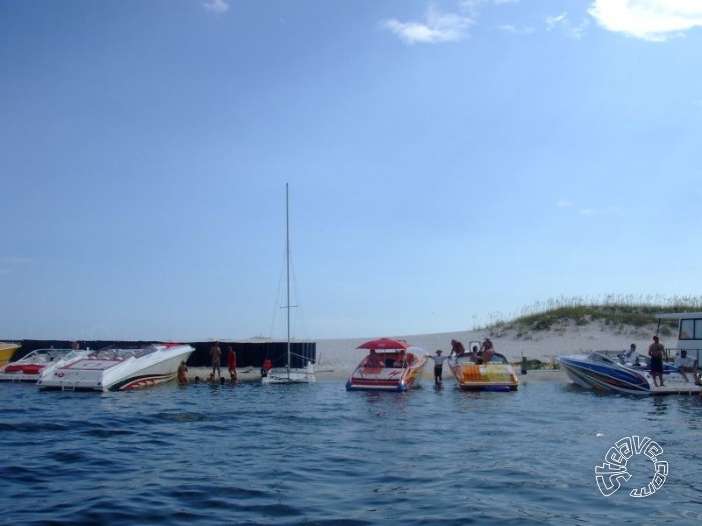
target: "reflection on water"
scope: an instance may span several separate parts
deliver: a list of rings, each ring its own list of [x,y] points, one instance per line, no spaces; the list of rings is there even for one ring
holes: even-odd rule
[[[154,524],[289,523],[376,524],[380,522],[463,524],[470,521],[482,523],[548,524],[648,522],[679,524],[702,519],[701,453],[694,445],[700,431],[701,400],[697,397],[632,397],[588,392],[561,382],[526,382],[516,393],[462,392],[449,380],[442,391],[427,387],[407,393],[346,392],[343,381],[322,381],[315,385],[263,386],[259,384],[167,386],[130,393],[39,393],[33,386],[0,384],[0,425],[5,449],[0,472],[5,487],[0,498],[6,524],[66,524],[125,523]],[[630,498],[628,482],[609,498],[601,496],[593,472],[618,439],[635,435],[649,437],[662,445],[670,473],[664,485],[652,498]],[[632,463],[638,484],[649,476],[647,463]]]

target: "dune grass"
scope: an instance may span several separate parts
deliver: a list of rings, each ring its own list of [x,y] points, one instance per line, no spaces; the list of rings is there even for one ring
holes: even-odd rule
[[[702,296],[669,297],[653,296],[640,297],[634,296],[609,295],[601,298],[560,298],[536,303],[523,309],[521,313],[510,320],[498,319],[487,325],[486,329],[494,331],[514,329],[522,333],[530,331],[546,331],[573,323],[580,325],[598,322],[619,328],[628,327],[641,328],[653,325],[658,328],[658,321],[655,315],[659,313],[702,311]],[[661,320],[659,334],[669,336],[677,332],[677,320]]]

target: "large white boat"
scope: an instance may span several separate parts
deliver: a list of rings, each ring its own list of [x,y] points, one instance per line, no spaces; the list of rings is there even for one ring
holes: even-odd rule
[[[25,356],[0,368],[0,381],[23,382],[35,382],[39,379],[41,371],[50,365],[65,362],[81,356],[87,355],[89,351],[84,351],[69,349],[58,349],[51,348],[47,349],[37,349],[29,353]]]
[[[599,352],[594,352],[587,355],[575,355],[563,356],[556,358],[568,376],[574,383],[582,387],[603,391],[642,395],[663,394],[692,394],[702,392],[702,386],[695,383],[694,379],[680,373],[674,365],[663,363],[663,386],[656,386],[650,373],[650,367],[645,360],[625,361]],[[673,357],[685,349],[690,357],[698,363],[702,354],[702,312],[668,313],[656,315],[659,320],[679,320],[677,347],[665,349],[668,356]]]
[[[312,362],[308,360],[306,366],[302,367],[293,367],[293,358],[291,350],[290,321],[290,310],[293,306],[290,303],[290,247],[289,224],[288,184],[286,183],[286,290],[286,315],[287,337],[286,361],[284,365],[274,367],[269,369],[263,368],[262,384],[266,385],[269,384],[315,383],[316,379],[314,369]]]
[[[422,372],[428,360],[428,356],[425,350],[418,347],[412,347],[405,341],[383,338],[364,343],[357,348],[362,349],[368,349],[369,353],[359,364],[351,375],[346,385],[346,390],[402,391],[406,391],[413,387],[418,387]]]
[[[195,349],[189,345],[174,343],[160,343],[130,348],[126,347],[116,348],[109,347],[51,365],[42,370],[37,384],[41,390],[96,391],[114,391],[144,388],[173,380],[176,376],[177,370],[181,361],[186,361]]]

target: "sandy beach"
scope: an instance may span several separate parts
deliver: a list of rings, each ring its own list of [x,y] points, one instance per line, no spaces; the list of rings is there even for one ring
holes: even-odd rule
[[[546,366],[541,370],[530,370],[525,374],[519,375],[521,382],[558,380],[568,381],[564,372],[550,369],[557,356],[569,354],[584,354],[597,350],[621,351],[628,348],[634,342],[641,351],[647,348],[655,328],[651,327],[636,328],[620,327],[595,322],[585,325],[570,324],[549,330],[523,332],[518,333],[514,330],[483,330],[417,335],[380,335],[363,338],[324,340],[317,340],[317,363],[315,367],[317,380],[346,380],[367,351],[356,348],[366,341],[380,337],[386,337],[405,340],[411,345],[422,348],[432,355],[438,349],[442,349],[447,356],[450,351],[452,338],[461,341],[468,350],[470,342],[479,342],[488,336],[492,340],[496,350],[516,365],[519,374],[522,359],[538,360]],[[255,381],[260,379],[259,368],[238,368],[239,381]],[[189,368],[189,379],[194,380],[196,376],[205,381],[209,375],[211,368]],[[424,372],[424,378],[432,379],[431,367],[427,366]],[[675,341],[663,341],[666,347],[675,346]],[[450,372],[445,368],[445,379],[452,380]],[[228,380],[228,374],[224,365],[223,374]]]

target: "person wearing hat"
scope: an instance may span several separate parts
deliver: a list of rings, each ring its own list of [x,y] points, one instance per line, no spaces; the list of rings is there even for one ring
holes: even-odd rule
[[[659,341],[658,335],[653,336],[654,343],[651,344],[649,348],[648,353],[651,359],[650,368],[651,375],[653,379],[654,385],[657,388],[659,385],[656,381],[656,377],[660,379],[660,387],[665,385],[663,381],[663,359],[665,352],[665,348]]]
[[[429,356],[434,362],[434,380],[437,387],[442,385],[442,379],[443,363],[445,358],[442,354],[442,350],[438,349],[436,352],[436,356]]]

